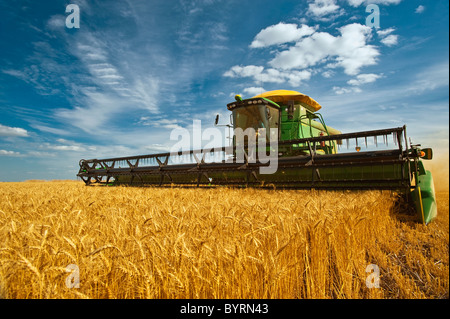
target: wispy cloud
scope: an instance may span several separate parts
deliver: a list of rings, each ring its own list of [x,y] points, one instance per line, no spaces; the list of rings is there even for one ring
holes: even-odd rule
[[[413,94],[420,94],[425,92],[429,92],[440,88],[449,87],[449,60],[437,63],[436,63],[423,69],[416,74],[413,79],[406,88],[406,91]]]
[[[51,118],[44,122],[30,117],[30,125],[41,132],[64,136],[72,134],[88,134],[99,140],[110,138],[112,134],[125,131],[130,123],[140,123],[136,120],[143,116],[152,118],[154,124],[160,119],[162,128],[176,127],[174,123],[164,123],[165,116],[156,116],[170,111],[160,106],[166,104],[179,105],[179,97],[183,96],[183,103],[189,105],[193,97],[185,93],[190,91],[192,83],[217,66],[217,62],[206,57],[220,56],[227,50],[228,32],[227,25],[204,11],[214,9],[215,1],[181,1],[175,5],[163,4],[149,7],[145,1],[127,1],[115,3],[101,8],[95,3],[80,0],[72,2],[79,4],[82,15],[81,29],[69,32],[65,27],[65,16],[61,14],[53,15],[37,30],[42,38],[50,38],[59,40],[35,42],[23,68],[6,67],[0,71],[32,85],[40,95],[58,95],[67,101],[50,107]],[[99,10],[109,17],[108,23],[99,27],[97,18]],[[160,24],[167,21],[169,7],[173,7],[171,17],[174,27],[162,28]],[[174,14],[180,17],[173,19]]]
[[[2,72],[15,77],[33,86],[37,93],[44,96],[63,94],[64,87],[68,85],[70,80],[68,75],[74,73],[73,59],[63,50],[59,50],[51,46],[49,42],[41,41],[36,41],[31,43],[32,50],[26,58],[23,66],[19,69],[3,69]]]
[[[146,116],[140,118],[139,123],[140,124],[146,126],[150,126],[158,128],[172,129],[176,129],[181,128],[180,124],[182,122],[177,119],[157,118],[156,119],[152,117]]]
[[[36,129],[41,132],[47,133],[64,136],[67,135],[72,135],[73,133],[71,130],[58,128],[36,123],[34,120],[32,124],[29,125],[33,128]]]
[[[45,150],[60,151],[67,152],[65,151],[82,152],[91,151],[95,151],[97,148],[94,146],[85,145],[85,144],[60,138],[55,141],[57,143],[50,143],[46,142],[40,145],[40,148]]]
[[[158,113],[158,104],[157,100],[158,90],[158,79],[151,71],[136,64],[131,60],[124,57],[134,56],[125,46],[118,43],[113,34],[105,33],[101,39],[93,32],[87,30],[77,38],[71,52],[81,63],[80,67],[88,72],[80,76],[85,84],[72,84],[72,88],[78,93],[74,98],[74,107],[70,109],[59,109],[55,112],[56,117],[81,129],[91,133],[99,129],[104,129],[110,120],[121,114],[126,114],[133,110],[143,110],[153,113]]]

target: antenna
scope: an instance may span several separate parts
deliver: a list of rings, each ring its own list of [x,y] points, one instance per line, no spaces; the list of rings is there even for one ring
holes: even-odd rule
[[[232,137],[231,138],[230,128],[232,128],[232,125],[228,124],[222,125],[224,124],[218,124],[219,120],[219,114],[216,115],[216,116],[214,125],[220,127],[228,127],[228,137],[226,137],[230,140],[229,142],[231,147],[231,143]],[[231,119],[231,113],[230,115],[230,121]],[[238,96],[237,94],[236,97]],[[240,96],[239,97],[240,99]]]

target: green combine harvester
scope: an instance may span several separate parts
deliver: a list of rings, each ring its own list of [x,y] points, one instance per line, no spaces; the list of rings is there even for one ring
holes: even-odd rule
[[[436,217],[437,209],[432,174],[424,168],[422,159],[432,159],[432,150],[408,143],[405,126],[401,127],[350,133],[343,133],[326,125],[319,111],[321,107],[313,98],[295,91],[277,90],[264,93],[245,100],[238,95],[227,107],[231,112],[232,125],[226,125],[234,130],[232,145],[224,147],[116,158],[81,160],[78,175],[87,185],[185,186],[204,187],[226,186],[295,189],[307,189],[352,190],[369,189],[392,190],[403,194],[414,206],[420,221],[426,225]],[[215,125],[219,124],[217,115]]]

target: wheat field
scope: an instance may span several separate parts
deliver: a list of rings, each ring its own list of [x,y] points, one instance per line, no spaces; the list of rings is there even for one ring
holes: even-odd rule
[[[437,193],[438,218],[428,226],[416,223],[405,205],[390,191],[304,191],[218,188],[213,189],[107,187],[85,187],[83,183],[74,181],[32,182],[0,183],[0,297],[5,298],[212,298],[428,298],[449,298],[449,238],[448,191]],[[365,281],[374,273],[366,272],[370,264],[378,266],[379,286],[368,286]],[[79,280],[79,286],[74,288],[75,274]]]

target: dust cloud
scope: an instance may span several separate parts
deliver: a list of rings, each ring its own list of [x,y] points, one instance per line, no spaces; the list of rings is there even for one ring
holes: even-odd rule
[[[436,152],[435,150],[432,160],[423,160],[424,165],[426,170],[428,170],[432,172],[436,192],[449,192],[449,155],[448,151],[440,151]]]

